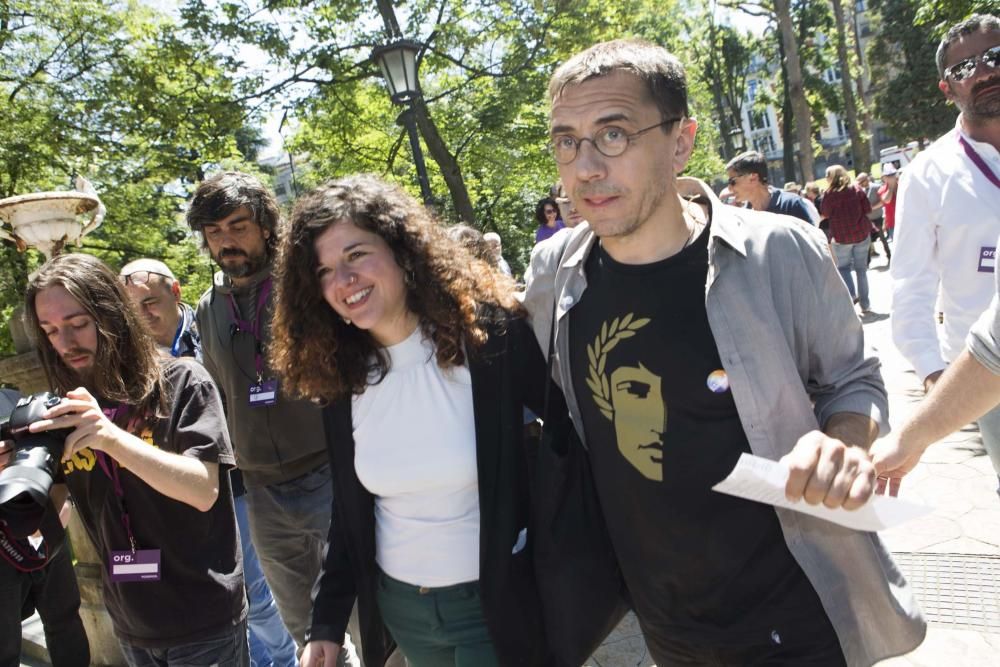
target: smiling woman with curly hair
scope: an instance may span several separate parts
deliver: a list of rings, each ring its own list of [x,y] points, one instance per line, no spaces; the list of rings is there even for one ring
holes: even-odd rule
[[[357,599],[365,664],[383,666],[395,641],[414,667],[516,665],[544,665],[547,659],[537,591],[529,555],[527,467],[521,428],[523,406],[541,412],[546,375],[545,360],[514,298],[512,281],[464,248],[411,196],[373,176],[361,175],[330,182],[299,200],[280,242],[276,272],[276,300],[270,356],[289,392],[329,403],[325,410],[326,435],[334,473],[335,513],[303,664],[322,664],[339,653],[351,608]]]

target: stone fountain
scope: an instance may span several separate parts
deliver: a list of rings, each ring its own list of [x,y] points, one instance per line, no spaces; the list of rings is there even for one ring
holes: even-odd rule
[[[77,190],[44,192],[21,195],[0,200],[0,238],[13,242],[21,253],[32,246],[45,256],[46,261],[59,254],[67,243],[75,242],[79,246],[83,237],[101,224],[105,214],[105,208],[89,183],[79,176],[76,180]],[[9,324],[16,351],[20,353],[31,352],[32,345],[24,330],[21,310],[16,308]]]

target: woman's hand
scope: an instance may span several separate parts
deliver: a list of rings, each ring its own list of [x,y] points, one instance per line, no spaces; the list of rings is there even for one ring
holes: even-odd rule
[[[307,643],[300,660],[300,667],[336,667],[338,657],[340,653],[341,649],[340,645],[331,641],[317,640]]]

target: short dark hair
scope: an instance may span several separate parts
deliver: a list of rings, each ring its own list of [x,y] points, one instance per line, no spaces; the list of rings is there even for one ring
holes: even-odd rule
[[[760,182],[764,184],[768,184],[768,169],[766,160],[762,154],[756,151],[747,151],[738,155],[728,162],[725,169],[734,171],[739,175],[754,174],[758,175]]]
[[[979,31],[988,32],[995,31],[1000,32],[1000,19],[992,15],[974,14],[963,21],[950,28],[941,41],[936,51],[936,63],[940,76],[943,80],[947,52],[953,43],[963,37]]]
[[[635,75],[646,84],[650,96],[658,108],[663,121],[689,116],[688,95],[685,70],[679,60],[664,48],[646,41],[637,39],[618,39],[597,44],[573,56],[554,71],[549,83],[548,92],[551,104],[568,86],[581,84],[591,79],[620,71]],[[664,131],[668,132],[671,128],[665,126]]]
[[[191,229],[200,232],[205,224],[213,224],[231,215],[241,207],[249,209],[255,223],[269,232],[266,241],[268,256],[272,255],[277,243],[277,234],[280,218],[280,209],[272,191],[253,175],[232,171],[219,173],[201,183],[196,189],[186,216],[187,222]]]
[[[97,333],[97,348],[94,361],[94,386],[86,387],[97,398],[133,405],[142,417],[163,416],[164,383],[159,356],[153,338],[117,275],[99,259],[83,253],[71,253],[58,256],[46,262],[29,282],[25,295],[25,316],[28,330],[33,337],[51,388],[61,394],[79,385],[77,374],[65,365],[40,326],[35,304],[38,294],[50,288],[60,287],[66,290],[94,320]]]

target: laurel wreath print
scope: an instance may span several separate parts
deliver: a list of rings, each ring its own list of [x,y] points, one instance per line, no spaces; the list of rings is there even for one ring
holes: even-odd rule
[[[633,319],[635,314],[630,313],[621,318],[615,318],[609,326],[607,321],[603,323],[600,332],[595,339],[593,345],[587,345],[589,373],[586,382],[592,393],[593,398],[602,413],[608,420],[613,421],[613,414],[614,410],[611,401],[611,389],[605,370],[606,362],[608,353],[617,346],[619,342],[635,335],[636,331],[650,323],[650,318]]]

